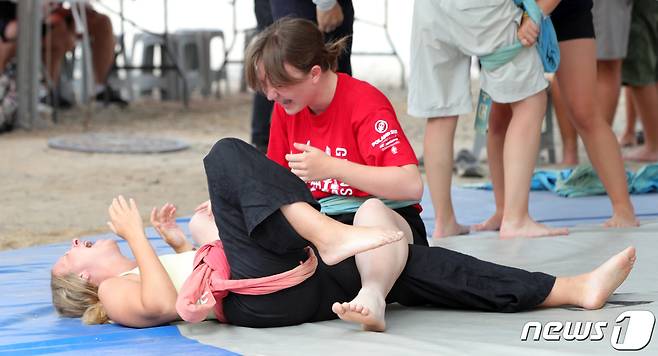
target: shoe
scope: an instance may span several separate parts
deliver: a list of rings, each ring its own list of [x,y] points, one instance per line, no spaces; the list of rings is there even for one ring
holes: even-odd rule
[[[72,102],[67,99],[63,97],[56,91],[49,91],[48,94],[40,98],[39,102],[46,105],[51,107],[60,109],[65,110],[71,109],[73,106]]]
[[[117,104],[119,107],[124,108],[128,106],[128,102],[122,98],[119,92],[108,86],[106,86],[104,90],[96,95],[95,100],[98,102],[103,102],[105,106],[112,104]]]
[[[644,133],[643,131],[638,131],[636,134],[636,138],[638,146],[639,145],[643,145],[645,141]]]

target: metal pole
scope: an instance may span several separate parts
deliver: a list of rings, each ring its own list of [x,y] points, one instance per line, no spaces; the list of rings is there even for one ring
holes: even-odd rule
[[[41,62],[41,33],[40,29],[41,17],[41,8],[39,0],[23,0],[18,2],[17,17],[21,19],[18,23],[17,64],[18,117],[17,125],[28,130],[35,126],[43,126],[37,111],[39,83],[39,77]]]

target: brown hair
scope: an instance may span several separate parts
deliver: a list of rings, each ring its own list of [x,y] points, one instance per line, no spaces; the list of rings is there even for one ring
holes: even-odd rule
[[[325,44],[323,34],[313,22],[304,19],[292,18],[284,18],[277,21],[261,32],[249,46],[245,58],[245,75],[247,83],[252,89],[263,92],[265,88],[264,84],[258,77],[258,66],[262,63],[266,80],[273,86],[296,84],[300,80],[289,75],[285,69],[284,62],[305,73],[309,73],[313,66],[319,65],[323,71],[336,70],[338,57],[346,47],[347,37],[331,43]]]
[[[51,279],[52,301],[55,308],[60,316],[69,317],[81,317],[84,324],[99,324],[108,323],[109,319],[103,306],[98,297],[98,287],[86,281],[75,274],[71,273],[61,276],[57,276],[51,273]]]

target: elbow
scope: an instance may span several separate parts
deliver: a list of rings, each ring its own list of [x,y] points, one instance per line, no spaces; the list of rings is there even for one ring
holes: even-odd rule
[[[418,177],[413,179],[404,179],[406,180],[397,186],[404,187],[404,189],[399,190],[397,196],[390,198],[396,200],[407,200],[420,201],[422,198],[424,190],[422,178],[418,174]]]
[[[410,196],[409,200],[416,200],[420,201],[421,200],[423,195],[424,189],[422,178],[419,175],[418,178],[415,183],[410,185],[409,190],[409,196]]]
[[[401,196],[396,199],[401,200],[412,200],[421,201],[424,191],[424,187],[422,178],[417,166],[415,165],[410,165],[402,167],[406,172],[402,179],[397,186],[400,187],[404,187],[404,189],[400,190]]]

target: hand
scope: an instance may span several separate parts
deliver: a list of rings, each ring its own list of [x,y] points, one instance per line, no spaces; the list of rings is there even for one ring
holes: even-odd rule
[[[109,215],[111,220],[108,224],[111,230],[116,234],[128,242],[132,239],[141,237],[145,237],[143,230],[143,223],[137,206],[135,202],[132,198],[127,201],[125,199],[121,194],[118,197],[114,198],[108,209]]]
[[[151,223],[163,240],[177,252],[187,251],[193,247],[189,244],[183,231],[178,225],[175,220],[176,207],[173,204],[167,203],[159,209],[155,207],[152,209],[150,219]]]
[[[296,154],[287,154],[285,157],[292,172],[305,182],[321,180],[333,177],[332,171],[335,158],[328,155],[323,151],[309,145],[298,143],[293,143],[294,147],[298,150],[303,152]]]
[[[539,26],[528,16],[524,13],[521,24],[517,32],[517,36],[519,40],[524,47],[529,47],[533,46],[536,42],[539,34]]]
[[[205,214],[209,217],[214,219],[213,213],[212,212],[212,208],[210,200],[207,200],[195,208],[195,213],[201,213]]]
[[[318,24],[318,28],[323,32],[328,33],[333,31],[343,23],[344,17],[342,9],[340,5],[337,2],[330,10],[322,11],[316,8],[316,15]]]

